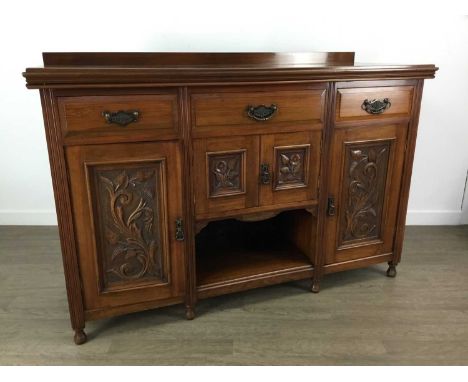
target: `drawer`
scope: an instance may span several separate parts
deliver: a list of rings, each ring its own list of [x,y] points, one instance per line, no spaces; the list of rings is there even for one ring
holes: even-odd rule
[[[174,138],[177,134],[178,127],[177,114],[177,94],[118,95],[99,95],[93,96],[59,97],[58,102],[61,123],[64,140],[69,143],[87,141],[99,141],[103,139],[120,140],[144,138]]]
[[[382,87],[360,88],[339,88],[337,91],[336,121],[344,121],[364,119],[376,119],[392,117],[408,117],[411,112],[411,108],[413,97],[413,86],[400,86],[396,87]]]
[[[235,126],[244,126],[244,131],[251,130],[254,126],[259,127],[292,122],[296,124],[321,124],[323,121],[326,89],[322,85],[320,88],[289,90],[251,91],[223,91],[193,94],[191,98],[192,102],[192,118],[195,131],[201,130],[205,127],[231,127],[231,130],[235,130]]]

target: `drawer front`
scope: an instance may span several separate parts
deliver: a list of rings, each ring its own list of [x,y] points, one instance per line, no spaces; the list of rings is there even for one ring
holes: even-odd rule
[[[111,96],[103,95],[95,96],[59,97],[58,102],[63,135],[66,142],[76,140],[106,138],[112,137],[116,139],[142,136],[144,138],[152,137],[157,138],[172,137],[176,136],[178,123],[177,118],[177,94],[123,95],[115,95]]]
[[[337,90],[337,98],[336,121],[345,121],[367,119],[376,119],[394,117],[409,117],[413,98],[413,86],[399,86],[397,87],[382,87],[360,88],[343,88]]]
[[[295,90],[247,91],[238,92],[227,91],[212,93],[192,94],[192,116],[195,132],[198,128],[218,126],[231,127],[237,125],[244,125],[246,130],[250,130],[253,126],[258,127],[268,125],[273,125],[288,122],[315,124],[319,124],[323,122],[326,89],[322,85],[320,88]]]

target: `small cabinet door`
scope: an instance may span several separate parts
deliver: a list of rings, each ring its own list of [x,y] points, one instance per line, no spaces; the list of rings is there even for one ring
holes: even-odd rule
[[[317,199],[318,187],[318,178],[320,166],[320,155],[322,130],[292,133],[263,135],[261,139],[260,171],[267,171],[267,175],[260,173],[260,205],[264,206],[308,201]]]
[[[69,170],[80,271],[83,286],[85,309],[89,311],[160,300],[173,299],[183,295],[185,286],[185,273],[182,242],[175,239],[180,234],[175,222],[182,217],[181,162],[178,143],[169,142],[158,143],[96,145],[67,147],[66,153]]]
[[[259,140],[259,136],[242,136],[238,137],[208,138],[194,140],[194,184],[196,212],[198,216],[205,214],[216,213],[258,206]]]
[[[326,264],[331,264],[379,255],[392,253],[400,190],[407,130],[407,124],[391,124],[387,125],[372,125],[343,128],[336,127],[334,131],[329,169],[330,178],[328,215],[326,223]]]

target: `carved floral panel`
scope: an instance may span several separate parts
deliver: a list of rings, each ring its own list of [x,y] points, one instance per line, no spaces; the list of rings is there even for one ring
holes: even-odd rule
[[[391,145],[391,141],[380,141],[371,143],[345,144],[345,162],[344,166],[342,206],[339,241],[339,245],[346,245],[358,242],[376,240],[380,238],[385,191]]]
[[[161,174],[161,162],[135,166],[116,165],[110,166],[93,166],[94,192],[94,212],[97,223],[97,240],[102,278],[101,282],[103,289],[107,289],[136,283],[157,282],[162,283],[167,282],[161,236],[162,235],[160,203],[162,195]]]
[[[309,162],[309,153],[310,145],[301,145],[299,146],[275,147],[275,189],[283,189],[305,187],[307,184],[307,178]]]
[[[208,181],[209,197],[215,197],[242,194],[245,192],[245,187],[244,183],[245,175],[245,150],[238,150],[240,151],[218,152],[207,153],[207,161]]]

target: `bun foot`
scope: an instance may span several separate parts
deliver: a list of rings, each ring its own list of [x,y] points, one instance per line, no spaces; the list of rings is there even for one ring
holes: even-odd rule
[[[389,264],[389,267],[386,273],[387,277],[392,277],[392,278],[396,276],[397,272],[396,270],[396,266],[394,265]]]
[[[312,281],[311,292],[315,293],[319,293],[320,289],[320,284],[318,280],[314,280]]]
[[[85,330],[80,329],[79,330],[75,330],[74,341],[76,345],[80,345],[85,343],[87,341],[87,337],[84,331]]]
[[[186,306],[186,319],[189,320],[193,320],[195,317],[195,313],[193,308],[189,306]]]

